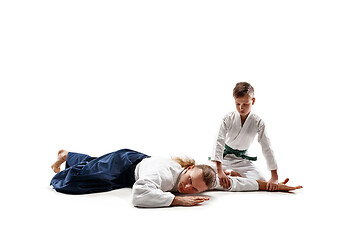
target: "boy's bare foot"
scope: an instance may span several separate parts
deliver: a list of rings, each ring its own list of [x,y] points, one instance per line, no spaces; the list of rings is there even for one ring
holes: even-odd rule
[[[61,164],[65,162],[67,158],[68,152],[68,151],[61,149],[63,150],[59,150],[58,155],[57,161],[52,164],[51,167],[55,173],[56,173],[60,172],[60,168]]]
[[[228,175],[236,177],[243,177],[240,175],[241,174],[231,169],[226,169],[228,170],[224,170],[224,172],[227,176]]]

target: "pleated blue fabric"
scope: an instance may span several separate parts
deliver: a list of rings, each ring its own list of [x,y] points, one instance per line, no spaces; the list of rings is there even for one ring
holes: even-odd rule
[[[68,152],[66,163],[66,169],[56,174],[51,181],[50,185],[58,192],[70,194],[84,194],[109,191],[116,189],[127,187],[132,187],[135,181],[134,173],[136,166],[142,159],[151,157],[147,155],[130,149],[119,149],[121,150],[106,154],[100,157],[92,157],[88,155],[72,152]]]

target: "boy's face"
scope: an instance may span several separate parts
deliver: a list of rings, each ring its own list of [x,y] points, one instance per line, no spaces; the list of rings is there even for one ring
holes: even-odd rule
[[[242,117],[246,117],[251,111],[252,106],[255,102],[255,98],[251,98],[247,93],[246,95],[241,97],[235,98],[235,102],[237,111],[239,112]]]

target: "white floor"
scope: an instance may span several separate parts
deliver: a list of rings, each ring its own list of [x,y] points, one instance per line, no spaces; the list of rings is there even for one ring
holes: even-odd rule
[[[193,1],[54,1],[35,1],[1,1],[0,6],[0,92],[1,114],[0,135],[1,239],[117,239],[127,237],[134,239],[156,238],[161,239],[302,239],[359,239],[358,221],[359,215],[358,179],[360,164],[358,151],[360,130],[359,97],[360,62],[359,3],[355,1]],[[200,206],[153,209],[134,208],[131,204],[131,189],[124,189],[106,193],[77,196],[55,193],[48,184],[53,176],[50,166],[60,148],[96,156],[122,148],[131,148],[150,155],[185,154],[203,163],[211,154],[215,135],[223,115],[233,110],[232,89],[237,81],[249,81],[255,88],[256,101],[252,110],[265,120],[279,167],[279,178],[290,178],[290,184],[305,186],[294,194],[257,192],[240,193],[206,192],[211,200]],[[267,167],[255,138],[253,153],[259,157],[258,166],[268,178]]]
[[[22,237],[33,236],[41,238],[61,239],[65,237],[69,239],[85,239],[116,238],[130,235],[137,239],[146,238],[150,236],[157,236],[161,239],[171,238],[175,239],[204,237],[208,238],[237,237],[264,239],[303,239],[307,237],[325,238],[332,237],[350,239],[355,239],[358,234],[356,228],[359,211],[357,191],[351,183],[342,177],[329,178],[330,174],[322,174],[320,178],[313,179],[310,172],[289,180],[291,184],[302,184],[304,188],[294,193],[246,192],[233,193],[212,191],[202,194],[210,197],[209,201],[199,206],[191,207],[178,207],[151,209],[133,207],[131,203],[131,189],[122,189],[110,192],[86,195],[68,195],[55,192],[51,187],[47,185],[52,176],[49,166],[44,167],[23,169],[12,175],[6,174],[7,181],[2,183],[3,190],[2,203],[2,218],[5,222],[2,234],[12,237],[6,239],[18,239]]]

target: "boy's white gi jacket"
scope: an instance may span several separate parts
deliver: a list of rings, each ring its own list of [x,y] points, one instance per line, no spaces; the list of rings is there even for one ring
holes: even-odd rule
[[[133,186],[132,195],[132,201],[134,206],[143,207],[163,207],[170,206],[175,196],[172,192],[177,192],[177,187],[179,180],[185,169],[181,167],[178,163],[169,158],[157,157],[150,157],[142,160],[137,166],[135,170],[135,178],[136,182]],[[258,185],[256,181],[252,179],[234,177],[230,177],[231,183],[231,187],[225,190],[220,186],[218,182],[214,189],[218,190],[233,191],[249,191],[258,190]]]
[[[250,112],[243,126],[241,120],[240,114],[236,111],[226,114],[221,123],[212,155],[210,160],[222,162],[224,161],[223,156],[225,144],[234,149],[241,150],[247,150],[250,146],[254,139],[257,134],[258,136],[258,141],[261,146],[263,154],[266,160],[267,166],[269,170],[277,170],[277,165],[270,142],[268,135],[265,128],[265,124],[263,120],[258,116]]]

